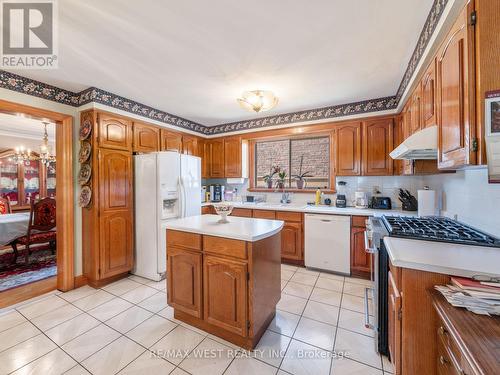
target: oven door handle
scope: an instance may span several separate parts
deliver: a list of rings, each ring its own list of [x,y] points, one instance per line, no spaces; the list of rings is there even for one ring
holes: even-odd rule
[[[364,231],[364,236],[365,248],[365,252],[370,253],[368,254],[373,254],[378,250],[374,247],[370,247],[368,235],[368,232],[366,231]]]
[[[373,289],[371,288],[365,288],[364,311],[365,309],[365,327],[370,329],[374,329],[374,326],[370,323],[369,306],[369,299],[368,294],[371,293],[373,297]]]

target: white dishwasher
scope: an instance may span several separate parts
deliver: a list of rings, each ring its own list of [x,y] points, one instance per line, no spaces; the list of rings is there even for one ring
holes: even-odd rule
[[[350,216],[310,214],[305,214],[305,266],[344,274],[350,274]]]

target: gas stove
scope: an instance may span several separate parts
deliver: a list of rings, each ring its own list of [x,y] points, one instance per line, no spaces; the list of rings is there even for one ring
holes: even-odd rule
[[[500,239],[494,237],[454,220],[443,217],[409,217],[383,216],[382,220],[388,232],[389,236],[420,240],[435,241],[471,245],[493,247],[500,247]]]

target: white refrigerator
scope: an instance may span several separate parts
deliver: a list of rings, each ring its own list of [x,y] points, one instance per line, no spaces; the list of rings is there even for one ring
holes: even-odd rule
[[[201,158],[172,152],[157,152],[153,153],[134,155],[135,233],[135,263],[132,273],[139,276],[158,281],[165,277],[166,269],[166,234],[163,225],[168,220],[201,214],[201,202],[200,198],[201,184]]]

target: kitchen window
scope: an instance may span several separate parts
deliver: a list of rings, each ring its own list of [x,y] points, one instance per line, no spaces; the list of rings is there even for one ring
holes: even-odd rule
[[[331,189],[331,134],[311,137],[293,137],[285,139],[255,140],[253,150],[254,170],[251,188],[262,189],[270,189],[313,190],[319,188],[327,190]]]

